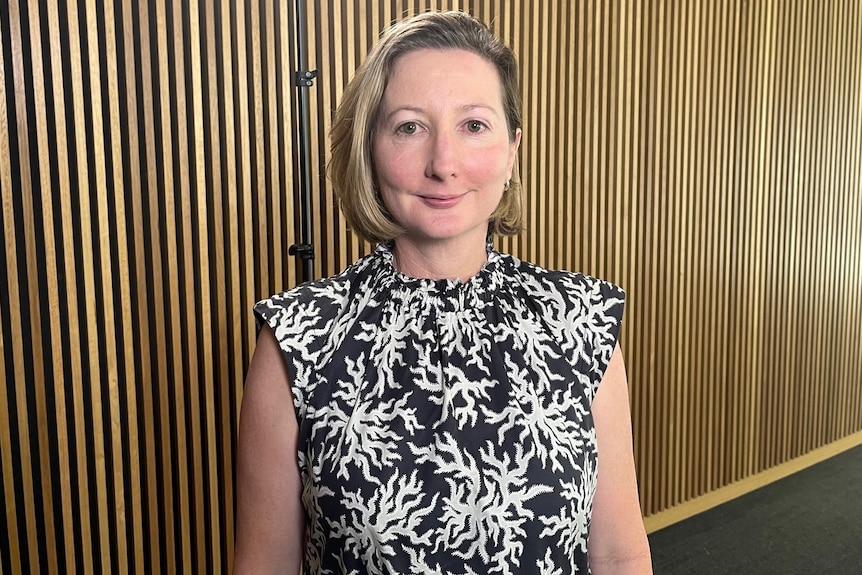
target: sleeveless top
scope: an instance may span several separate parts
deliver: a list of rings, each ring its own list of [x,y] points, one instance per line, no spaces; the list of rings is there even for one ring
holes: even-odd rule
[[[256,320],[271,327],[287,361],[300,436],[298,457],[306,516],[304,574],[549,574],[589,573],[587,546],[598,459],[591,404],[618,339],[624,300],[620,287],[577,273],[549,271],[489,248],[488,261],[469,281],[414,279],[394,269],[390,242],[333,277],[303,284],[255,305]]]

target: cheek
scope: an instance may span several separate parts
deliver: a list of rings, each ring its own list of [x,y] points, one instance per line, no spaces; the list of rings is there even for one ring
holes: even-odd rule
[[[390,213],[397,212],[398,201],[403,191],[411,188],[411,179],[409,175],[409,170],[405,169],[404,163],[397,158],[385,156],[375,163],[375,178],[378,188],[378,192],[381,200]]]
[[[502,156],[498,153],[492,154],[477,154],[472,156],[468,156],[463,159],[463,165],[465,172],[469,174],[475,182],[490,183],[499,180],[503,181],[506,177],[507,167],[507,158]]]
[[[424,174],[424,169],[420,162],[417,161],[414,155],[405,152],[393,153],[390,150],[389,154],[385,152],[377,157],[374,165],[375,173],[378,184],[383,187],[398,188],[410,187],[411,183]]]

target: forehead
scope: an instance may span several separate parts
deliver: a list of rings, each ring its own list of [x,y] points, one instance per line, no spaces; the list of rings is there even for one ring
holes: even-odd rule
[[[473,52],[460,49],[443,50],[433,49],[421,49],[411,51],[398,57],[392,65],[383,96],[384,102],[403,97],[422,97],[437,98],[443,95],[462,96],[482,99],[484,103],[502,103],[502,85],[496,66],[489,60]]]

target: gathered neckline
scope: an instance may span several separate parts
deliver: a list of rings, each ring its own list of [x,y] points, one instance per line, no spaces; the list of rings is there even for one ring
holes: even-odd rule
[[[394,241],[378,244],[374,254],[375,259],[380,262],[379,271],[380,279],[391,287],[400,287],[408,291],[414,291],[430,296],[445,298],[454,297],[460,299],[469,294],[479,295],[490,291],[494,291],[504,283],[506,258],[492,247],[490,241],[487,245],[487,259],[480,269],[471,277],[463,282],[460,278],[438,279],[412,277],[395,268],[393,251]]]

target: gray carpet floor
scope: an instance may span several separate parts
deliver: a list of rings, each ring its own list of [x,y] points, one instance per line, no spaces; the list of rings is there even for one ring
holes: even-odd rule
[[[862,575],[862,445],[746,495],[649,535],[655,575],[723,574],[744,575],[798,574]]]

